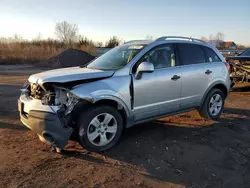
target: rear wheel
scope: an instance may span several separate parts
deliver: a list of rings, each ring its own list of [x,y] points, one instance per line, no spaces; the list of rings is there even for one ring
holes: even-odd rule
[[[205,118],[209,119],[218,120],[224,108],[224,103],[225,97],[223,92],[219,89],[218,89],[215,88],[210,91],[205,99],[205,100],[200,110],[200,115]]]
[[[123,122],[122,118],[120,114],[117,110],[112,107],[108,106],[99,106],[90,109],[87,111],[82,113],[77,123],[78,125],[78,139],[80,144],[84,147],[89,150],[98,152],[106,150],[111,148],[117,143],[121,136],[123,128]]]

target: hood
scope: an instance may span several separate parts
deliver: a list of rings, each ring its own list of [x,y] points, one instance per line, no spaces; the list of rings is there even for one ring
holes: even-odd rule
[[[84,68],[82,68],[78,66],[79,67],[64,68],[47,71],[32,75],[29,78],[29,82],[34,83],[41,84],[49,82],[58,83],[62,83],[74,81],[92,79],[96,78],[100,78],[111,77],[114,73],[114,71],[106,71],[94,69]]]

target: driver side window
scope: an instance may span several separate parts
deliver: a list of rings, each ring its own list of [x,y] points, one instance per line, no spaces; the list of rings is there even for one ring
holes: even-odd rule
[[[174,67],[176,63],[175,58],[174,49],[172,44],[165,44],[156,47],[152,49],[145,54],[143,56],[137,63],[135,67],[138,67],[140,63],[145,61],[153,64],[155,69],[160,69],[170,67]],[[133,72],[137,71],[136,70],[136,68],[134,69],[133,67]]]

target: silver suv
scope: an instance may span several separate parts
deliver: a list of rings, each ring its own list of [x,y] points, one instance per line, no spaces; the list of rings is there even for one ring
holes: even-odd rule
[[[123,129],[139,123],[195,109],[199,110],[201,116],[215,120],[219,118],[224,106],[224,101],[228,94],[230,89],[229,66],[219,51],[206,43],[197,39],[182,37],[162,37],[154,41],[130,41],[109,51],[83,67],[77,67],[57,69],[36,74],[30,76],[22,91],[18,104],[22,123],[39,135],[39,139],[63,150],[70,138],[76,138],[82,146],[92,151],[104,151],[114,146],[120,139]]]

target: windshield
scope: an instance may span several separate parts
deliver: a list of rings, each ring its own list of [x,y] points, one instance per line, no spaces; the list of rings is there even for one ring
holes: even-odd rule
[[[247,49],[240,55],[243,56],[250,56],[250,48],[248,49]]]
[[[87,68],[99,69],[104,70],[115,70],[119,69],[123,67],[131,61],[146,45],[132,44],[126,44],[115,48],[107,52],[93,61],[88,65],[87,64]]]

